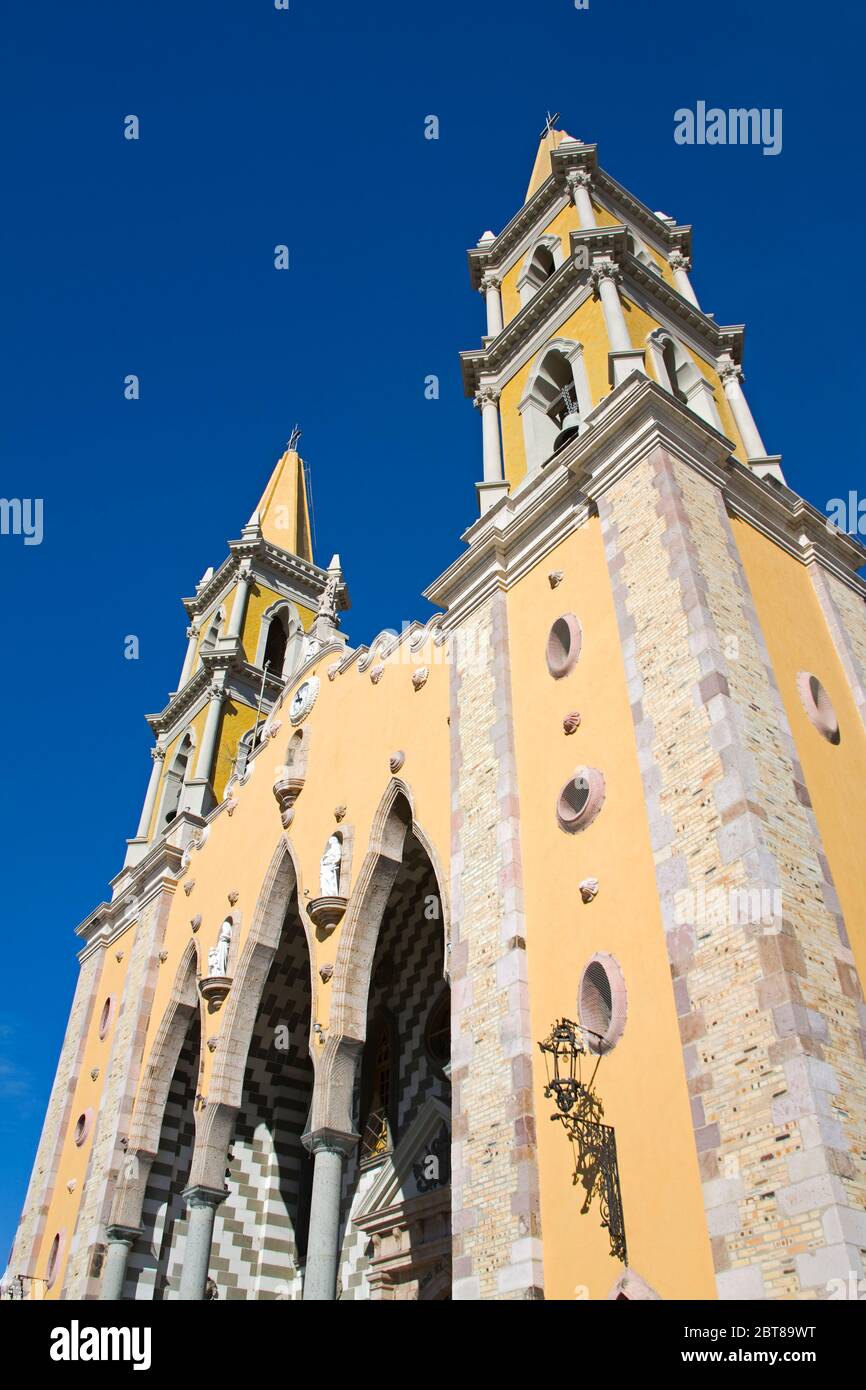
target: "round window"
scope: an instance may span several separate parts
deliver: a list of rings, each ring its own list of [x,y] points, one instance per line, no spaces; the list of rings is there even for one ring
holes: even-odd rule
[[[597,817],[605,798],[605,782],[602,773],[596,768],[581,767],[576,770],[573,776],[560,791],[556,806],[556,816],[561,829],[569,833],[575,833],[586,828]]]
[[[838,719],[831,701],[825,689],[818,678],[812,673],[802,671],[797,674],[797,687],[801,702],[809,719],[817,730],[831,743],[838,744],[840,740],[840,732]]]
[[[109,1029],[113,1011],[113,999],[110,995],[104,1002],[101,1013],[98,1028],[98,1034],[100,1039],[104,1039]]]
[[[562,678],[574,668],[580,656],[582,641],[582,629],[575,614],[568,613],[563,615],[555,621],[551,628],[547,639],[546,658],[549,673],[556,679]]]
[[[617,961],[611,955],[599,954],[592,958],[583,971],[578,992],[578,1016],[591,1052],[602,1055],[612,1050],[623,1034],[626,1018],[626,992],[624,979]]]

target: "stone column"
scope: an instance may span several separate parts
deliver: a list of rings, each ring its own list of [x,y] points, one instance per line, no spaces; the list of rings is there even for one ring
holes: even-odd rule
[[[250,564],[246,561],[241,564],[237,578],[235,598],[232,607],[226,635],[228,639],[240,640],[246,614],[250,588],[253,582]]]
[[[696,307],[700,307],[690,281],[688,272],[691,268],[691,261],[681,250],[675,250],[668,258],[674,277],[676,287],[680,294]]]
[[[748,458],[766,458],[765,447],[741,387],[743,375],[741,370],[729,356],[721,358],[718,364],[719,375],[744,447]]]
[[[481,512],[489,510],[499,498],[507,494],[508,489],[503,477],[503,468],[500,437],[500,426],[498,402],[499,394],[492,387],[484,386],[475,393],[475,404],[482,412],[483,452],[483,481],[477,485]]]
[[[480,288],[485,297],[487,317],[487,336],[491,338],[497,336],[503,329],[503,314],[501,296],[501,281],[490,271],[484,273]]]
[[[343,1164],[357,1143],[357,1136],[330,1130],[321,1130],[305,1137],[304,1143],[315,1158],[306,1268],[303,1295],[304,1301],[335,1301],[339,1251],[339,1235]]]
[[[206,1291],[214,1221],[217,1206],[225,1199],[227,1193],[199,1185],[188,1188],[183,1193],[188,1209],[187,1231],[181,1276],[179,1298],[184,1301],[203,1301]]]
[[[570,170],[566,175],[566,180],[573,203],[577,211],[581,229],[595,228],[597,224],[591,199],[590,190],[592,183],[591,174],[586,170]]]
[[[178,687],[179,690],[183,688],[191,676],[199,634],[198,626],[194,623],[187,627],[186,632],[188,640],[188,645]]]
[[[221,684],[215,683],[209,689],[209,702],[202,740],[196,764],[195,777],[210,782],[219,729],[225,690]]]
[[[142,1233],[141,1229],[109,1224],[107,1228],[107,1238],[108,1242],[100,1294],[100,1301],[120,1301],[125,1280],[128,1258],[133,1245]]]
[[[158,745],[149,750],[153,765],[138,828],[136,838],[140,840],[147,840],[159,786],[165,754],[165,750]]]
[[[643,349],[633,349],[617,284],[622,278],[620,268],[608,258],[594,261],[590,274],[596,292],[601,301],[609,342],[609,379],[615,388],[635,370],[644,371]]]

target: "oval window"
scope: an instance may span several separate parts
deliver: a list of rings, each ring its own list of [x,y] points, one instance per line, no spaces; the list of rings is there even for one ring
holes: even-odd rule
[[[605,782],[602,773],[596,768],[581,767],[576,770],[573,776],[562,788],[557,799],[556,814],[559,827],[568,833],[575,833],[584,829],[597,817],[605,798]]]
[[[828,694],[818,678],[810,672],[800,671],[797,676],[797,686],[801,702],[809,719],[815,728],[831,743],[838,744],[840,740],[840,731],[837,715]]]
[[[626,1018],[626,992],[624,979],[617,961],[611,955],[599,954],[592,958],[583,971],[578,992],[578,1016],[590,1051],[597,1055],[602,1055],[612,1050],[623,1034]]]
[[[90,1131],[92,1118],[92,1110],[87,1110],[79,1116],[75,1126],[74,1135],[74,1141],[76,1145],[80,1147],[85,1141]]]
[[[46,1283],[48,1288],[52,1287],[56,1279],[59,1266],[62,1241],[61,1235],[59,1232],[55,1234],[50,1250],[46,1270]]]
[[[578,619],[573,613],[567,613],[558,618],[551,627],[547,640],[546,659],[549,672],[555,679],[560,679],[569,673],[575,666],[580,656],[582,641],[582,630]]]
[[[104,1039],[109,1029],[113,1011],[113,997],[109,996],[104,1002],[99,1020],[98,1033],[100,1039]]]

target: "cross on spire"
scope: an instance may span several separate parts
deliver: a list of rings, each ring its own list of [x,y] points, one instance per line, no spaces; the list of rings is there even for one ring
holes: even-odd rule
[[[553,132],[555,122],[560,119],[561,114],[559,111],[552,116],[548,110],[546,117],[545,129],[541,133],[540,139],[550,136]]]
[[[300,427],[296,424],[292,431],[286,447],[290,451],[296,450],[302,432]]]

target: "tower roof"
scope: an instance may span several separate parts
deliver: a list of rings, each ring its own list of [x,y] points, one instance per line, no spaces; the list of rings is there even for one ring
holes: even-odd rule
[[[551,154],[562,142],[583,143],[571,136],[566,131],[551,128],[545,131],[540,140],[529,184],[524,202],[528,202],[550,175],[551,171],[550,158]]]
[[[287,448],[276,464],[256,509],[250,519],[250,525],[257,525],[266,540],[309,561],[313,561],[310,524],[310,510],[305,469],[296,448]]]

